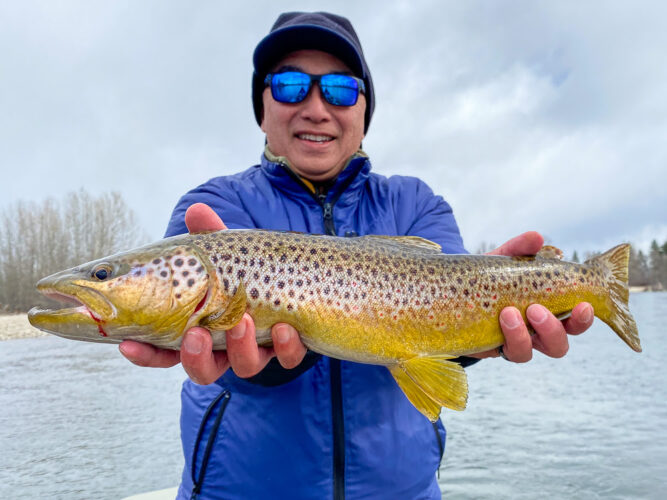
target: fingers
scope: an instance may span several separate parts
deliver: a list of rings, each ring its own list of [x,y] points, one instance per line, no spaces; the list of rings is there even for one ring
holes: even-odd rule
[[[569,348],[569,344],[566,332],[562,322],[559,320],[544,307],[537,304],[533,304],[528,307],[526,311],[526,315],[535,332],[532,341],[534,348],[546,355],[550,357],[557,358],[563,357],[567,352]]]
[[[179,363],[180,359],[180,355],[179,351],[158,348],[149,344],[142,343],[129,340],[125,340],[119,345],[119,349],[122,355],[130,361],[138,366],[147,367],[165,368],[173,366]]]
[[[206,329],[199,327],[194,327],[187,331],[181,347],[180,358],[184,369],[192,381],[198,384],[203,385],[214,383],[229,367],[228,354],[224,351],[212,351],[212,340],[209,333]]]
[[[197,203],[190,206],[187,210],[185,216],[185,222],[189,232],[194,233],[206,231],[213,231],[222,230],[227,228],[221,219],[208,205],[201,203]]]
[[[244,314],[243,318],[239,324],[227,331],[227,356],[236,375],[243,378],[254,376],[261,371],[275,354],[272,348],[259,347],[256,342],[255,327],[253,320],[248,314]]]
[[[544,241],[543,237],[538,233],[534,231],[529,231],[509,240],[496,249],[488,253],[490,255],[516,256],[527,255],[534,255],[542,248]]]
[[[303,359],[307,350],[301,341],[297,331],[291,325],[282,323],[274,325],[271,332],[276,355],[281,365],[285,368],[290,369],[299,365]]]
[[[514,307],[506,307],[501,311],[499,320],[501,328],[505,337],[505,343],[503,347],[503,351],[507,359],[519,363],[523,363],[532,360],[532,350],[533,346],[531,337],[527,327],[518,309]]]
[[[570,317],[564,321],[564,327],[568,334],[577,335],[585,331],[592,326],[594,319],[594,310],[591,304],[583,302],[579,304],[574,308]]]

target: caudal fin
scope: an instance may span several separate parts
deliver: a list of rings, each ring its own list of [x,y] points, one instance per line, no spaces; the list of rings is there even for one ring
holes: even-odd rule
[[[588,260],[585,264],[604,267],[610,271],[612,275],[607,284],[610,296],[609,311],[596,311],[596,315],[613,329],[624,342],[634,350],[638,352],[642,351],[636,323],[629,310],[628,270],[630,250],[630,244],[621,244],[600,255]]]

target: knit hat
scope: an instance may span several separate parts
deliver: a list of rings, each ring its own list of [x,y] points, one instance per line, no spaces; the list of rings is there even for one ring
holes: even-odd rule
[[[252,97],[255,116],[258,124],[261,124],[262,110],[262,96],[265,86],[263,81],[270,70],[281,58],[294,51],[311,49],[324,51],[340,59],[352,70],[354,75],[364,80],[366,105],[364,131],[367,131],[374,109],[374,90],[371,75],[365,60],[359,39],[350,21],[344,17],[324,12],[309,13],[305,12],[288,12],[280,15],[272,27],[270,33],[260,41],[254,52],[253,59],[254,70],[252,80]]]

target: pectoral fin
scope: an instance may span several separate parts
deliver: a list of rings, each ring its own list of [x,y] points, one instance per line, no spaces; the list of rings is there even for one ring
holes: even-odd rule
[[[204,318],[200,321],[200,325],[212,331],[222,331],[227,330],[234,326],[240,322],[247,307],[247,298],[243,283],[239,282],[237,291],[231,299],[226,309],[220,313],[214,313]]]
[[[434,423],[439,417],[441,406],[456,410],[465,410],[468,395],[467,377],[464,370],[458,363],[452,362],[450,356],[419,356],[399,363],[389,368],[396,381],[413,405]]]

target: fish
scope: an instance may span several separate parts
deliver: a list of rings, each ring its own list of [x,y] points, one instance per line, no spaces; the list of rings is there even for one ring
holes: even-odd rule
[[[258,345],[271,345],[271,326],[282,321],[295,327],[307,349],[338,359],[385,366],[412,404],[432,421],[437,420],[443,407],[462,411],[467,405],[468,385],[465,370],[453,359],[497,348],[505,341],[499,322],[500,311],[507,306],[517,306],[524,318],[529,304],[540,303],[557,316],[565,316],[582,300],[592,304],[596,316],[608,325],[634,351],[641,352],[637,326],[629,310],[628,267],[630,246],[625,243],[582,263],[566,262],[557,248],[545,245],[535,256],[447,255],[437,243],[414,236],[378,236],[342,237],[267,230],[226,230],[175,236],[132,250],[103,258],[45,277],[36,284],[41,294],[71,306],[58,309],[32,308],[27,317],[34,327],[70,339],[99,342],[118,343],[126,339],[149,343],[161,348],[179,349],[185,332],[195,325],[209,329],[215,350],[226,349],[225,331],[238,323],[246,311],[254,319]]]

